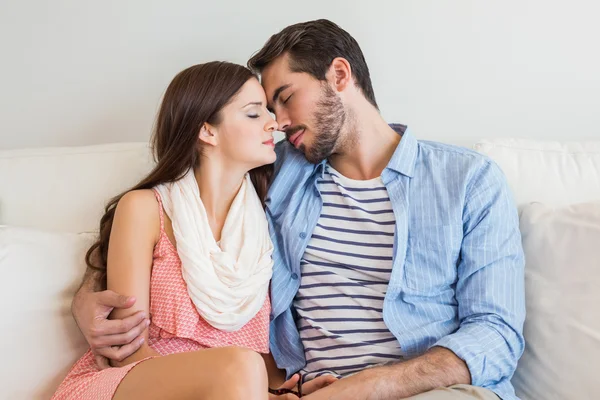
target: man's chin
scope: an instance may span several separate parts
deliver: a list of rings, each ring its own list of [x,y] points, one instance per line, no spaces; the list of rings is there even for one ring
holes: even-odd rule
[[[308,153],[306,150],[301,147],[299,150],[302,151],[305,156],[305,157],[310,163],[314,164],[318,164],[320,163],[327,158],[327,156],[319,155],[312,154],[309,150]]]

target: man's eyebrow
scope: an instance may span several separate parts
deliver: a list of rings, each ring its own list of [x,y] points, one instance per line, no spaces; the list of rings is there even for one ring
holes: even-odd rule
[[[280,86],[277,90],[276,89],[272,98],[273,103],[276,103],[280,95],[283,91],[291,86],[291,84],[287,84],[282,86]]]

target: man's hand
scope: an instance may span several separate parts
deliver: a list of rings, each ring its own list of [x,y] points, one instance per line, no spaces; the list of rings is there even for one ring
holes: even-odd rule
[[[72,312],[79,327],[95,356],[96,364],[102,369],[110,367],[107,358],[112,360],[121,361],[139,349],[143,342],[142,334],[149,324],[149,320],[143,310],[122,320],[108,320],[108,317],[114,308],[131,308],[137,299],[120,295],[112,291],[93,292],[82,289],[76,295],[72,304]]]
[[[321,386],[302,398],[308,400],[346,400],[350,399],[359,400],[397,400],[406,397],[410,394],[396,384],[392,394],[387,386],[386,389],[376,386],[381,383],[380,379],[394,379],[398,377],[392,375],[387,371],[378,368],[374,368],[339,380],[334,378],[326,384]],[[376,373],[372,373],[377,369]]]
[[[307,382],[302,385],[302,393],[303,397],[304,397],[313,393],[330,385],[338,380],[337,378],[329,374],[325,374],[318,377]]]
[[[337,380],[336,378],[329,376],[334,379],[325,384],[315,389],[309,393],[304,393],[302,399],[311,400],[336,400],[359,399],[370,399],[375,389],[369,379],[363,380],[354,378],[361,374],[358,374],[353,376]],[[306,385],[312,382],[311,380],[304,385]],[[322,378],[323,376],[315,379]]]

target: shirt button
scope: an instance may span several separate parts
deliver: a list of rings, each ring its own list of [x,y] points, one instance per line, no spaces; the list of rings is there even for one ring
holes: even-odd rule
[[[270,314],[270,321],[273,321],[274,319],[274,315],[272,314]]]
[[[298,275],[295,273],[294,272],[291,276],[291,277],[293,280],[297,280],[298,279]]]
[[[305,232],[301,232],[299,235],[299,236],[301,239],[305,239],[306,238],[306,234]]]

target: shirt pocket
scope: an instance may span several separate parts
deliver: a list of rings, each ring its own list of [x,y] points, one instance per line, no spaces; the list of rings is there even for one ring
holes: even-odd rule
[[[404,277],[406,286],[424,295],[434,295],[444,290],[453,287],[457,279],[457,268],[463,236],[461,225],[438,225],[434,226],[420,227],[409,233],[408,238]]]

